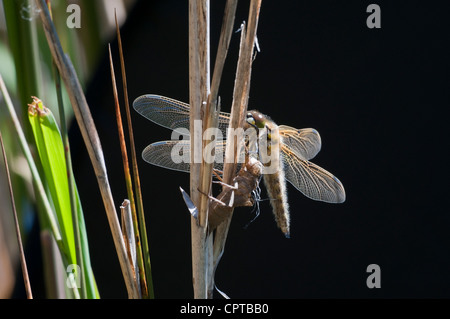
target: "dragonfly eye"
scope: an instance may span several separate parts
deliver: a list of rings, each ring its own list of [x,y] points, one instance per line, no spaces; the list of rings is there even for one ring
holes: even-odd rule
[[[252,125],[256,125],[255,119],[254,118],[251,113],[248,113],[247,116],[247,123],[251,124]]]

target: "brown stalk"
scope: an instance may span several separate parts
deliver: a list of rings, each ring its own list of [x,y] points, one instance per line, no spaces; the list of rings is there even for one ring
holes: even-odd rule
[[[27,299],[33,299],[32,293],[27,267],[23,246],[21,236],[16,208],[15,206],[14,195],[12,187],[9,169],[8,163],[1,132],[0,133],[0,142],[2,150],[6,173],[10,195],[11,202],[13,213],[15,225],[16,234],[18,242],[20,257],[22,272],[26,291]]]
[[[136,210],[132,185],[131,174],[130,174],[128,157],[124,135],[121,113],[118,98],[117,88],[114,69],[112,58],[111,48],[108,44],[110,64],[113,91],[117,124],[118,128],[120,147],[122,156],[124,173],[125,175],[125,181],[130,203],[130,208],[132,213],[134,232],[136,239],[136,243],[137,263],[138,263],[141,291],[143,292],[143,296],[147,296],[147,284],[145,279],[145,275],[140,241],[139,228],[137,222]]]
[[[206,121],[204,130],[211,127],[218,127],[218,114],[220,110],[220,106],[218,104],[218,95],[221,79],[226,58],[232,33],[237,4],[237,0],[228,0],[224,11],[224,15],[215,64],[211,86],[211,90],[209,94],[206,107],[205,120]],[[211,189],[211,179],[213,167],[213,163],[207,164],[203,173],[205,178],[202,178],[202,186],[203,194],[209,194]],[[207,207],[209,200],[207,196],[201,196],[201,207]],[[203,144],[203,150],[206,145],[210,145],[212,142],[215,146],[215,141],[205,140]]]
[[[207,175],[208,166],[203,165],[202,146],[202,139],[204,127],[198,128],[198,122],[205,124],[205,119],[204,102],[206,103],[210,90],[209,83],[210,79],[209,50],[209,0],[191,0],[189,3],[189,53],[190,109],[191,154],[190,177],[190,195],[193,202],[199,210],[199,214],[197,219],[191,217],[191,233],[193,280],[194,298],[208,298],[207,288],[212,266],[212,237],[207,235],[207,215],[208,205],[201,205],[200,196],[200,192],[208,194],[210,190],[202,188],[208,183],[202,179],[211,179],[211,175]]]
[[[218,127],[218,114],[220,110],[220,105],[218,105],[218,94],[223,71],[233,30],[234,23],[237,4],[238,0],[228,0],[226,3],[217,53],[216,58],[213,75],[210,94],[208,94],[206,119],[207,119],[206,127]],[[210,243],[210,249],[209,253],[207,279],[207,291],[206,293],[208,298],[213,298],[214,276],[214,248],[213,243]],[[208,174],[210,175],[202,175],[209,178],[202,181],[206,184],[203,189],[207,189],[206,194],[210,194],[211,188],[213,164],[207,166],[203,174]],[[209,207],[209,198],[203,195],[201,204],[207,211]],[[213,241],[211,229],[208,232],[209,240]],[[210,143],[212,141],[204,141]],[[210,217],[208,212],[208,218]]]
[[[191,197],[199,212],[198,219],[192,218],[191,226],[192,230],[192,250],[194,298],[212,298],[213,276],[213,250],[212,246],[213,240],[212,234],[208,230],[209,199],[207,195],[211,193],[213,163],[206,163],[201,155],[200,163],[196,163],[195,151],[203,150],[205,146],[216,142],[209,140],[200,141],[207,128],[217,127],[219,110],[218,99],[219,87],[233,29],[237,0],[227,0],[211,86],[209,88],[210,67],[209,58],[209,1],[189,1],[189,43],[191,125],[190,123],[191,135]],[[201,119],[203,124],[198,136],[195,132],[194,121]]]
[[[231,112],[230,129],[243,128],[245,116],[247,112],[247,108],[250,86],[251,70],[252,60],[259,14],[262,0],[252,0],[250,4],[248,23],[248,27],[242,29],[240,49],[234,89],[232,107]],[[229,185],[232,182],[237,163],[240,147],[236,140],[234,143],[227,143],[224,167],[224,182]],[[232,210],[227,219],[217,227],[214,240],[214,250],[213,255],[214,261],[213,269],[215,270],[222,255],[225,245],[226,239],[232,216]]]
[[[137,263],[136,249],[137,249],[133,225],[132,214],[129,200],[125,199],[120,207],[121,215],[121,222],[123,237],[125,244],[127,250],[129,263],[133,273],[134,281],[134,287],[133,291],[128,291],[128,295],[129,299],[141,299],[142,297],[139,282],[139,269]]]
[[[139,173],[134,139],[133,127],[132,125],[127,86],[126,73],[122,45],[121,36],[117,19],[116,10],[115,13],[116,30],[118,42],[122,76],[123,91],[124,95],[125,106],[129,136],[133,174],[134,190],[136,194],[136,203],[133,207],[137,208],[137,213],[140,235],[140,244],[142,241],[142,249],[144,261],[143,261],[145,269],[145,277],[147,289],[146,297],[154,298],[154,294],[151,271],[151,266],[147,234],[145,219]]]

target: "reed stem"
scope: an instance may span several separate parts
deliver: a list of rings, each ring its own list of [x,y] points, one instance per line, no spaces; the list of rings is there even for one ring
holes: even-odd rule
[[[135,204],[128,158],[125,141],[123,128],[116,83],[113,63],[111,49],[110,45],[108,45],[109,53],[112,84],[115,106],[116,117],[118,129],[120,146],[121,150],[126,186],[130,204],[129,207],[131,211],[133,223],[134,232],[136,239],[136,253],[139,272],[140,284],[141,290],[144,297],[148,296],[146,277],[145,276],[145,271],[142,254],[140,237]]]
[[[243,26],[241,30],[241,41],[234,89],[230,123],[229,129],[243,128],[245,117],[247,113],[247,108],[250,85],[252,60],[260,9],[262,0],[252,0],[250,4],[248,23],[248,27]],[[225,154],[224,172],[223,179],[226,184],[230,184],[236,171],[236,165],[240,147],[238,144],[239,140],[232,143],[227,143]],[[232,216],[233,209],[228,218],[217,227],[214,240],[214,269],[216,269],[224,250],[226,240]]]
[[[14,196],[9,169],[6,153],[1,132],[0,133],[0,142],[4,160],[6,173],[10,195],[11,203],[13,212],[16,234],[18,242],[21,266],[25,287],[27,299],[33,299],[33,297],[29,278],[28,273],[26,261],[23,247],[21,235],[17,213],[14,198]]]
[[[207,166],[203,165],[202,146],[202,139],[204,127],[204,113],[205,106],[210,90],[209,34],[209,0],[191,0],[189,3],[189,46],[190,110],[191,154],[190,177],[190,195],[193,202],[197,207],[199,212],[198,219],[191,217],[192,262],[194,298],[199,299],[204,299],[208,298],[208,279],[212,270],[212,236],[208,235],[207,228],[207,221],[208,205],[202,205],[200,191],[208,195],[209,189],[203,189],[207,183],[201,181],[205,178],[211,178],[211,173],[207,175]],[[203,123],[198,128],[198,123]]]

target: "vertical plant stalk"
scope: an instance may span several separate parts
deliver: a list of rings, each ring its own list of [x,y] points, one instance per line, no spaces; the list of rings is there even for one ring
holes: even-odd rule
[[[79,222],[77,211],[77,202],[75,188],[75,182],[73,174],[70,147],[68,136],[63,98],[62,96],[61,79],[56,65],[54,61],[52,61],[52,70],[55,83],[60,121],[61,133],[64,149],[68,181],[70,200],[70,205],[71,209],[74,233],[76,257],[80,272],[78,275],[80,279],[80,296],[83,300],[87,298],[87,294],[85,282],[85,269],[84,265]],[[51,19],[53,20],[50,0],[46,0]]]
[[[219,108],[218,103],[218,94],[223,70],[232,33],[237,2],[236,0],[229,0],[226,4],[223,22],[215,64],[210,93],[208,95],[204,118],[204,131],[210,127],[217,128]],[[203,194],[210,194],[211,177],[213,168],[213,162],[210,163],[205,163],[206,167],[202,174],[204,173],[201,187],[203,191]],[[205,207],[209,205],[209,198],[206,196],[201,196],[201,200],[200,207]],[[206,145],[212,146],[211,143],[215,144],[215,138],[213,141],[204,139],[203,144],[203,150]]]
[[[211,92],[208,99],[208,104],[212,103],[216,104],[220,83],[225,62],[227,55],[230,42],[233,31],[236,10],[238,1],[236,0],[227,0],[224,12],[224,16],[222,26],[214,69],[212,81],[211,86]]]
[[[206,183],[201,181],[205,178],[211,179],[211,173],[207,174],[203,159],[202,144],[202,139],[205,121],[203,115],[205,106],[210,90],[209,35],[209,0],[190,0],[189,5],[189,76],[190,98],[190,130],[191,154],[190,177],[190,197],[199,210],[198,219],[191,217],[191,233],[193,281],[194,298],[199,299],[208,298],[208,279],[212,270],[212,236],[207,233],[207,223],[208,205],[201,206],[200,193],[209,194],[209,189],[202,188]]]
[[[27,299],[33,299],[33,297],[29,278],[25,256],[22,242],[21,235],[15,203],[14,199],[14,195],[12,187],[10,175],[7,158],[5,150],[2,135],[0,131],[0,142],[4,160],[6,173],[9,189],[11,201],[11,205],[13,212],[16,234],[18,242],[20,257],[22,272],[26,291]]]
[[[145,277],[145,271],[142,254],[140,237],[135,204],[131,176],[129,168],[129,164],[125,141],[121,115],[118,97],[117,88],[112,57],[111,48],[108,44],[112,84],[113,92],[115,104],[115,108],[119,137],[125,177],[125,181],[130,203],[130,207],[133,219],[134,232],[136,239],[136,248],[138,268],[139,270],[140,285],[143,296],[147,297],[148,295],[146,278]]]
[[[116,26],[116,30],[118,41],[122,75],[122,80],[128,128],[132,163],[133,176],[134,188],[136,196],[136,204],[139,227],[142,246],[147,285],[148,297],[152,299],[154,298],[154,294],[151,267],[150,257],[147,234],[144,211],[142,194],[140,185],[140,181],[135,146],[133,129],[132,125],[127,86],[126,73],[121,38],[118,21],[117,20],[117,15],[115,15]]]
[[[122,231],[124,240],[128,255],[129,261],[130,266],[133,272],[134,278],[134,288],[132,291],[128,291],[128,297],[131,299],[142,299],[142,295],[139,282],[139,268],[137,262],[136,250],[137,250],[136,242],[136,238],[134,233],[134,229],[131,209],[130,205],[130,201],[126,199],[120,207],[121,215],[121,219]]]
[[[101,193],[119,261],[126,285],[132,285],[133,276],[130,270],[127,266],[127,255],[124,243],[122,237],[119,223],[108,179],[106,167],[100,141],[85,97],[75,71],[69,59],[64,53],[44,0],[36,0],[36,4],[40,10],[40,14],[49,47],[56,64],[66,87],[74,112],[77,121],[90,157],[97,179]]]
[[[250,88],[251,68],[259,14],[262,0],[252,0],[250,4],[248,23],[248,27],[242,29],[240,50],[234,89],[230,123],[230,129],[243,128],[245,118],[247,111],[248,98]],[[225,156],[224,171],[223,179],[226,184],[230,184],[235,174],[239,147],[237,142],[233,143],[227,143]],[[214,269],[216,269],[224,250],[226,239],[231,221],[232,215],[232,211],[230,216],[220,225],[217,228],[214,240]]]
[[[208,220],[209,198],[204,194],[210,194],[212,177],[213,163],[206,163],[202,156],[200,165],[196,162],[195,153],[203,150],[206,145],[215,144],[215,140],[207,140],[200,142],[204,132],[209,128],[217,127],[219,110],[218,101],[218,95],[220,83],[232,33],[237,4],[237,0],[228,0],[226,4],[211,87],[209,91],[209,76],[210,72],[209,59],[209,1],[190,1],[189,11],[190,89],[191,121],[191,148],[191,164],[191,195],[195,204],[198,209],[199,213],[197,218],[192,218],[192,250],[194,298],[213,298],[214,279],[212,247],[213,240],[212,233],[207,230]],[[199,119],[199,109],[202,121],[201,136],[196,135],[195,120]],[[206,107],[202,106],[206,103]]]
[[[219,110],[218,103],[218,94],[223,70],[233,30],[236,9],[237,7],[237,0],[228,0],[226,3],[217,53],[211,86],[211,91],[209,95],[206,110],[206,127],[217,127]],[[209,277],[207,280],[208,287],[207,288],[207,294],[208,298],[213,298],[214,280],[214,258],[208,275]],[[208,195],[211,190],[210,186],[211,184],[211,177],[213,166],[212,162],[207,168],[206,173],[209,173],[208,185],[203,185],[205,189],[208,186]],[[209,206],[209,198],[202,196],[202,201],[201,205]],[[205,141],[205,143],[211,143],[210,141]],[[202,181],[205,182],[206,178]],[[212,143],[215,143],[215,139]]]

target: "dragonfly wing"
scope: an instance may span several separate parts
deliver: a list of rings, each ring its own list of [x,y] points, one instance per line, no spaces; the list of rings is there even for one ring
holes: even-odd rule
[[[163,142],[158,142],[148,145],[143,151],[142,156],[145,161],[153,165],[159,166],[165,168],[178,171],[189,172],[190,170],[190,141],[161,141]]]
[[[185,172],[190,172],[190,156],[191,152],[189,140],[172,140],[168,141],[163,141],[154,143],[147,146],[143,151],[142,156],[145,161],[153,165],[173,170]],[[217,141],[214,152],[208,149],[206,151],[211,152],[211,156],[214,156],[214,168],[223,171],[223,166],[225,151],[225,141]]]
[[[229,127],[230,115],[230,114],[225,112],[221,112],[219,113],[218,124],[218,128],[220,129],[224,140],[227,138],[227,128]]]
[[[296,153],[290,152],[282,147],[282,151],[281,154],[284,166],[286,179],[297,189],[310,199],[332,203],[341,203],[345,201],[346,194],[342,183],[333,175],[327,171],[311,162],[301,159]]]
[[[133,107],[137,112],[149,120],[159,125],[173,130],[182,128],[185,134],[189,128],[189,105],[180,101],[157,95],[149,95],[143,95],[134,100]]]
[[[311,128],[299,129],[283,125],[279,125],[279,131],[281,138],[282,143],[288,147],[291,151],[297,154],[297,156],[305,160],[309,160],[315,157],[321,148],[321,139],[319,134],[316,130]]]
[[[184,135],[189,135],[188,132],[190,128],[189,112],[190,110],[189,104],[185,103],[169,98],[157,95],[146,94],[139,97],[133,102],[133,108],[140,114],[151,121],[166,128],[178,131]],[[218,139],[226,139],[226,130],[229,124],[230,114],[223,112],[219,113],[218,127],[223,135],[218,137]]]

